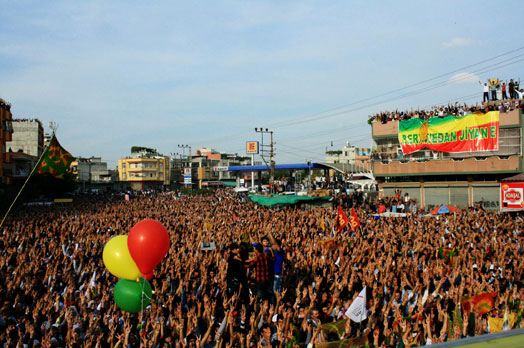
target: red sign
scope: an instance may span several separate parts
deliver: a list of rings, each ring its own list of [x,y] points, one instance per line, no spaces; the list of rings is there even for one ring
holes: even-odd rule
[[[513,182],[509,183],[501,183],[501,196],[502,210],[509,209],[517,209],[524,210],[524,182]]]
[[[259,142],[257,141],[250,141],[246,143],[246,150],[247,154],[258,154],[259,152]]]

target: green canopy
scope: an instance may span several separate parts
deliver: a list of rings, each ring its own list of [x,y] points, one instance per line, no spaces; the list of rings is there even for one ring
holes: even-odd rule
[[[236,187],[236,182],[233,182],[223,181],[221,182],[225,185],[223,186],[230,187]]]
[[[322,201],[320,200],[328,201],[333,197],[329,196],[317,197],[306,196],[286,195],[269,197],[260,195],[249,195],[248,197],[254,202],[264,206],[271,206],[281,204],[288,205],[295,204],[301,202],[308,202],[312,203],[314,201]]]

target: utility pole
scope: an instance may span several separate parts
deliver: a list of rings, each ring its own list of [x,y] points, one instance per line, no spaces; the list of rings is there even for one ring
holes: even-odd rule
[[[261,156],[264,161],[266,165],[270,170],[270,178],[269,182],[271,187],[271,193],[275,192],[274,191],[274,183],[275,161],[274,162],[275,151],[273,137],[273,131],[269,131],[268,128],[264,128],[260,127],[261,128],[255,128],[255,132],[261,133]],[[264,145],[264,134],[270,134],[270,145]],[[266,150],[264,149],[269,146],[269,166],[265,154]]]

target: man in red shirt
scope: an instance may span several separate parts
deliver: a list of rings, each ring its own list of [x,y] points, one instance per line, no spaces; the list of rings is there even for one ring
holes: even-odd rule
[[[256,295],[259,299],[260,302],[266,300],[271,301],[273,296],[269,276],[269,261],[268,256],[264,252],[263,247],[260,243],[255,246],[256,255],[251,259],[246,262],[246,267],[255,267],[256,285]]]

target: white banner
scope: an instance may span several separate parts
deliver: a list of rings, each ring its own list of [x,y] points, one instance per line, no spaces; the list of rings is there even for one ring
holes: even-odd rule
[[[366,301],[366,286],[364,288],[357,297],[352,303],[346,312],[345,315],[355,322],[360,322],[367,318]]]

